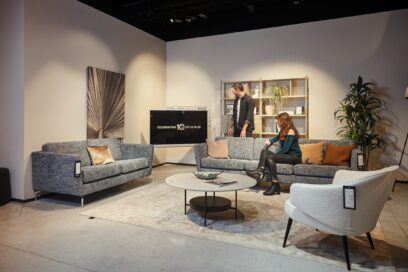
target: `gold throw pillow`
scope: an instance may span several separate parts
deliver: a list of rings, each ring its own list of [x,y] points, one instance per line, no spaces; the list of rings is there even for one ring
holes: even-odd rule
[[[321,143],[311,144],[301,144],[299,145],[302,153],[302,163],[307,164],[322,164],[323,156],[323,148],[324,142],[319,142]]]
[[[108,145],[103,145],[101,146],[88,146],[87,149],[90,155],[91,159],[92,165],[98,165],[111,163],[115,162],[110,151]]]
[[[229,158],[228,153],[228,140],[226,139],[216,141],[208,140],[207,138],[208,153],[209,157],[219,159],[227,159]]]

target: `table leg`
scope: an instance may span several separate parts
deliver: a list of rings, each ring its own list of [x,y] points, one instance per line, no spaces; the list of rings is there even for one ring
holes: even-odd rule
[[[205,215],[204,222],[204,226],[206,226],[207,212],[207,192],[205,192]]]
[[[184,190],[184,201],[185,215],[186,213],[187,205],[186,201],[187,199],[186,190]]]
[[[237,213],[238,209],[237,208],[237,191],[235,191],[235,219],[237,219]]]

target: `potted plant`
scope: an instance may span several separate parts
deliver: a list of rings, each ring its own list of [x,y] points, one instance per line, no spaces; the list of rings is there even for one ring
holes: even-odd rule
[[[285,99],[284,96],[288,94],[288,88],[286,85],[282,84],[273,84],[273,85],[265,89],[264,93],[265,97],[269,100],[265,107],[265,110],[268,115],[272,115],[276,113],[279,107],[285,103]]]
[[[354,144],[359,147],[363,154],[364,158],[364,170],[366,170],[368,165],[370,153],[377,148],[383,148],[385,143],[384,139],[376,133],[376,128],[381,119],[379,114],[384,108],[384,102],[379,98],[377,96],[373,88],[374,84],[370,82],[364,83],[362,78],[360,75],[357,82],[350,84],[350,90],[344,99],[340,102],[340,106],[334,111],[334,118],[344,125],[339,128],[337,134],[343,138],[353,141]]]

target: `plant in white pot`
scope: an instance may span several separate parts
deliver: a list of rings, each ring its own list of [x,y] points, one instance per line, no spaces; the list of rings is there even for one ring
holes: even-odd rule
[[[265,111],[267,115],[273,115],[277,113],[279,107],[281,107],[286,101],[285,97],[288,93],[288,88],[286,85],[282,84],[274,84],[271,86],[266,88],[264,92],[264,96],[268,99],[267,100],[265,107]]]

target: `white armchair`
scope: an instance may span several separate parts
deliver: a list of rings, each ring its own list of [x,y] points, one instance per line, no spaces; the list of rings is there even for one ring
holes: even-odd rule
[[[283,247],[285,247],[291,226],[293,220],[313,227],[313,228],[333,234],[342,236],[348,271],[350,268],[347,237],[366,233],[368,239],[372,248],[374,248],[370,233],[375,227],[386,200],[391,192],[398,168],[398,166],[391,166],[380,170],[372,171],[355,171],[341,170],[336,173],[333,180],[333,184],[326,185],[304,184],[292,184],[290,191],[290,197],[285,203],[285,210],[289,218],[284,240]],[[354,186],[356,190],[356,210],[344,209],[343,204],[343,185]]]

